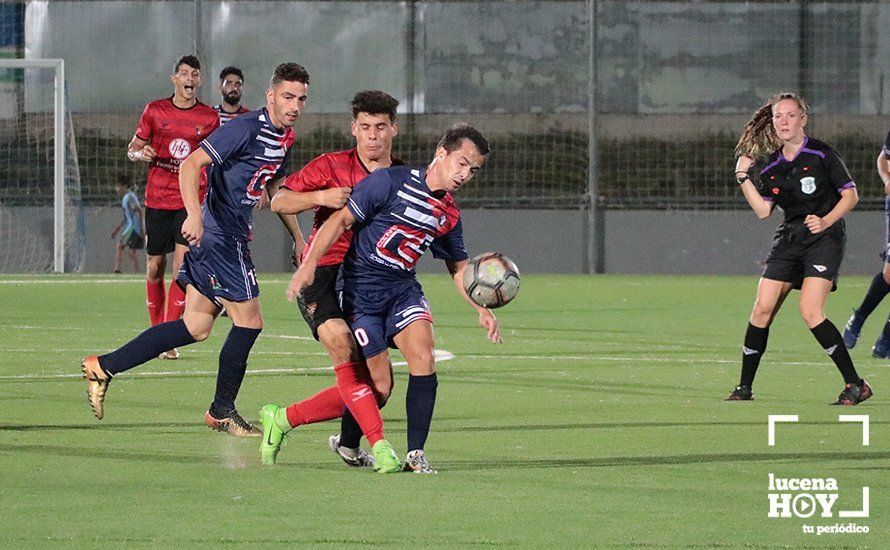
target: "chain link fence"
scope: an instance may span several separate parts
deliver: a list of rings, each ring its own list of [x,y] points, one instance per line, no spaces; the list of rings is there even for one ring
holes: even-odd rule
[[[488,165],[458,199],[463,207],[587,209],[592,195],[602,208],[659,209],[745,208],[732,180],[734,144],[748,116],[771,94],[784,89],[801,92],[812,105],[810,133],[837,146],[859,185],[864,209],[884,205],[874,162],[890,124],[890,93],[884,75],[890,71],[890,37],[880,31],[890,25],[890,5],[880,2],[536,1],[244,1],[46,0],[0,3],[0,54],[9,57],[61,57],[66,60],[69,104],[74,125],[83,202],[94,205],[114,202],[113,182],[126,173],[138,187],[144,183],[144,165],[127,162],[125,152],[144,104],[170,94],[172,65],[183,54],[196,53],[204,65],[203,102],[219,103],[217,74],[224,66],[238,65],[246,75],[244,103],[253,109],[262,105],[269,75],[279,62],[296,61],[307,67],[312,79],[306,116],[298,123],[295,170],[319,153],[350,147],[348,103],[355,91],[371,88],[386,90],[401,101],[396,153],[411,164],[426,163],[441,132],[454,121],[469,121],[487,133],[494,148]],[[29,116],[27,86],[39,85],[8,72],[0,77],[0,198],[4,204],[33,204],[52,199],[45,166],[25,153],[32,145],[12,121]]]

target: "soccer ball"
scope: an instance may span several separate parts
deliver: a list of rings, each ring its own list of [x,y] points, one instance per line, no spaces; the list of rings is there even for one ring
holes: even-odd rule
[[[520,277],[518,269],[514,262],[500,253],[489,252],[478,255],[470,261],[463,274],[463,286],[471,300],[480,306],[488,308],[498,308],[507,304],[515,298],[519,290],[520,284]]]

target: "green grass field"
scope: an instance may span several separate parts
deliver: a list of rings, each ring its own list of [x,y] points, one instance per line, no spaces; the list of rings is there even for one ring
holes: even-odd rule
[[[144,285],[141,279],[88,276],[0,276],[0,402],[0,545],[9,547],[384,546],[407,547],[887,547],[890,497],[889,363],[870,358],[869,351],[890,305],[886,302],[866,325],[861,343],[852,353],[860,373],[872,382],[876,397],[856,408],[829,407],[843,386],[839,374],[801,321],[792,295],[773,327],[751,403],[727,403],[722,400],[737,382],[741,341],[757,283],[754,277],[525,276],[518,301],[499,312],[505,343],[488,344],[471,311],[456,295],[445,277],[423,277],[436,319],[438,348],[456,355],[439,366],[439,396],[427,453],[439,475],[381,475],[345,467],[325,446],[336,422],[299,428],[289,439],[275,467],[261,467],[256,439],[237,439],[207,430],[201,419],[214,390],[217,353],[231,322],[221,319],[209,341],[183,349],[179,362],[154,361],[116,379],[110,388],[103,422],[91,417],[78,364],[84,354],[112,350],[145,328]],[[283,300],[286,275],[261,278],[266,329],[255,347],[238,406],[252,420],[265,402],[293,403],[334,382],[324,351],[310,336],[294,305]],[[834,477],[840,487],[833,518],[768,518],[768,472],[780,477]],[[396,390],[384,414],[389,439],[404,453],[406,369],[397,366]],[[847,277],[830,302],[829,316],[840,327],[867,287],[865,278]],[[802,534],[803,527],[852,523],[869,526],[869,534]],[[777,445],[767,446],[767,415],[799,414],[800,423],[779,426]],[[839,424],[838,414],[869,415],[871,446],[862,447],[860,424]],[[838,518],[838,511],[862,508],[861,486],[870,486],[870,518]]]

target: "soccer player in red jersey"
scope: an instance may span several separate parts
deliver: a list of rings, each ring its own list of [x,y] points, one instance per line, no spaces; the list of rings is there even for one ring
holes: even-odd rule
[[[145,162],[149,164],[145,195],[145,221],[147,240],[146,302],[152,326],[181,318],[185,305],[185,293],[174,281],[189,245],[181,234],[181,226],[187,216],[179,186],[179,171],[181,163],[197,148],[199,143],[219,127],[219,117],[216,111],[196,99],[201,83],[200,61],[195,57],[187,54],[178,60],[170,77],[174,87],[173,96],[152,101],[146,106],[140,119],[135,134],[128,147],[127,156],[132,162]],[[173,251],[173,279],[170,284],[169,293],[165,294],[164,274],[166,270],[167,255]],[[175,359],[179,353],[174,349],[160,355],[164,358]],[[207,181],[202,178],[200,193],[202,200]]]
[[[221,71],[219,75],[220,82],[219,89],[222,98],[221,103],[214,106],[213,109],[219,114],[220,126],[242,114],[249,112],[249,109],[240,104],[243,92],[244,77],[242,72],[239,68],[232,66],[228,66]]]
[[[355,184],[377,169],[403,164],[392,153],[392,143],[398,132],[396,117],[398,101],[387,93],[377,90],[366,90],[357,93],[351,103],[353,118],[350,131],[356,140],[356,146],[347,150],[322,154],[314,159],[298,172],[288,177],[272,200],[272,210],[281,215],[291,215],[311,209],[315,210],[312,234],[308,237],[311,243],[317,231],[332,214],[344,206]],[[350,245],[352,233],[346,232],[319,263],[315,283],[306,290],[299,300],[300,311],[316,339],[324,345],[334,365],[364,362],[340,308],[335,287],[343,258]],[[310,398],[285,408],[270,404],[263,408],[264,423],[272,423],[276,414],[282,431],[286,432],[299,425],[328,420],[343,416],[341,434],[330,437],[329,446],[350,466],[373,466],[374,462],[370,455],[358,446],[363,432],[340,396],[337,386],[332,386]],[[378,392],[375,397],[381,407],[388,397],[392,382],[390,376],[379,376],[373,380]],[[274,445],[263,445],[264,463],[274,463],[278,447]],[[295,239],[296,254],[304,253],[302,239]]]

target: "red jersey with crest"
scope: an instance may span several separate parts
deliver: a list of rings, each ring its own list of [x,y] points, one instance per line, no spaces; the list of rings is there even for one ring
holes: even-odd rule
[[[147,177],[145,200],[145,207],[163,210],[178,210],[184,208],[179,186],[179,169],[182,162],[197,148],[199,143],[220,126],[218,113],[212,108],[198,101],[193,107],[185,109],[175,106],[171,97],[153,101],[147,104],[139,121],[135,135],[139,139],[148,142],[158,155],[151,161]],[[206,177],[202,173],[200,193],[202,201],[206,187]]]
[[[324,154],[315,158],[298,172],[288,176],[283,185],[294,192],[308,192],[341,187],[353,188],[356,184],[370,174],[368,170],[361,161],[356,148],[348,150]],[[341,263],[350,246],[353,234],[351,230],[345,232],[332,246],[319,262],[319,266],[335,265]],[[302,254],[302,260],[320,227],[336,210],[331,208],[319,206],[314,209],[313,229],[307,241],[307,245]],[[391,157],[392,166],[404,164],[398,158]]]

